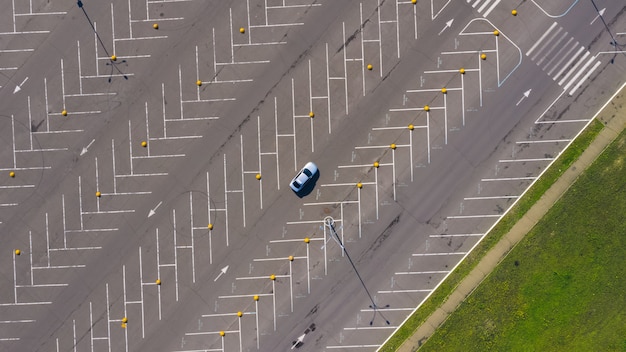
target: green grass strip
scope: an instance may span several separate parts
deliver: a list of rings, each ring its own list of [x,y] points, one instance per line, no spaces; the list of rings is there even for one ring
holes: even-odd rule
[[[554,183],[578,158],[604,127],[598,120],[594,120],[558,158],[543,175],[540,179],[536,181],[526,193],[486,236],[482,241],[430,296],[380,349],[380,351],[389,352],[397,350],[433,312],[444,303],[447,298],[467,275],[478,263],[482,258],[514,225],[540,198]]]
[[[576,181],[537,224],[420,349],[425,351],[626,351],[626,316],[623,311],[626,306],[626,283],[624,272],[624,255],[626,251],[626,223],[623,219],[626,209],[626,130],[620,135]]]

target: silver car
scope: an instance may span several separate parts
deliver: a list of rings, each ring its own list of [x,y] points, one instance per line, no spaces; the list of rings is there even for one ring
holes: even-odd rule
[[[314,176],[318,171],[316,164],[312,162],[308,162],[298,173],[292,180],[290,183],[290,186],[293,191],[297,193],[301,191],[306,185]]]

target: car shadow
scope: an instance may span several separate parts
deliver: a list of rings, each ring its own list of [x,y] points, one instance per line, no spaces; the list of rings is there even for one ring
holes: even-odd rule
[[[319,168],[318,170],[312,177],[310,181],[306,183],[305,187],[302,188],[299,192],[295,192],[298,197],[302,198],[309,195],[312,192],[316,185],[317,181],[320,177],[320,173]]]

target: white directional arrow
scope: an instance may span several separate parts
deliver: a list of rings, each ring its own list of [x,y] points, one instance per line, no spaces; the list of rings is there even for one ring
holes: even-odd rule
[[[294,343],[291,348],[292,349],[293,349],[300,344],[303,343],[303,340],[306,334],[302,334],[300,337],[299,336],[295,342],[294,340]]]
[[[15,94],[21,90],[21,86],[30,78],[28,77],[26,77],[22,82],[21,84],[17,85],[16,86],[14,90],[13,94]]]
[[[606,8],[604,8],[598,11],[598,14],[590,23],[591,26],[599,17],[603,16],[604,12],[605,14]]]
[[[449,19],[451,20],[447,21],[445,27],[440,31],[438,35],[441,35],[446,29],[450,28],[454,20],[455,19]]]
[[[149,211],[148,217],[150,217],[156,214],[156,211],[158,208],[162,203],[162,201],[158,203],[157,206]]]
[[[87,153],[89,148],[95,141],[95,139],[94,139],[85,147],[83,147],[80,153],[80,156],[82,156]]]
[[[224,267],[223,267],[218,275],[214,280],[214,282],[218,280],[222,275],[226,274],[227,271],[229,267],[228,265]]]
[[[522,97],[521,98],[516,104],[517,107],[524,99],[529,97],[530,94],[532,89],[530,89],[524,92]]]

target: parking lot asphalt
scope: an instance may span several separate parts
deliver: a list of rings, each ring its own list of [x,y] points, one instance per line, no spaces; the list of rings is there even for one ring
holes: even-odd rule
[[[248,0],[244,1],[142,0],[75,1],[0,0],[7,11],[0,13],[0,225],[2,235],[0,262],[0,350],[112,351],[287,350],[303,335],[300,351],[339,350],[375,350],[472,248],[492,225],[589,120],[589,111],[602,104],[622,83],[623,62],[609,63],[614,47],[591,5],[573,0],[523,2],[430,0],[424,1]],[[289,189],[288,182],[309,159],[321,168],[313,191],[300,198]],[[604,16],[619,30],[626,28],[622,4],[610,3]],[[362,286],[325,220],[331,217],[363,280]]]

